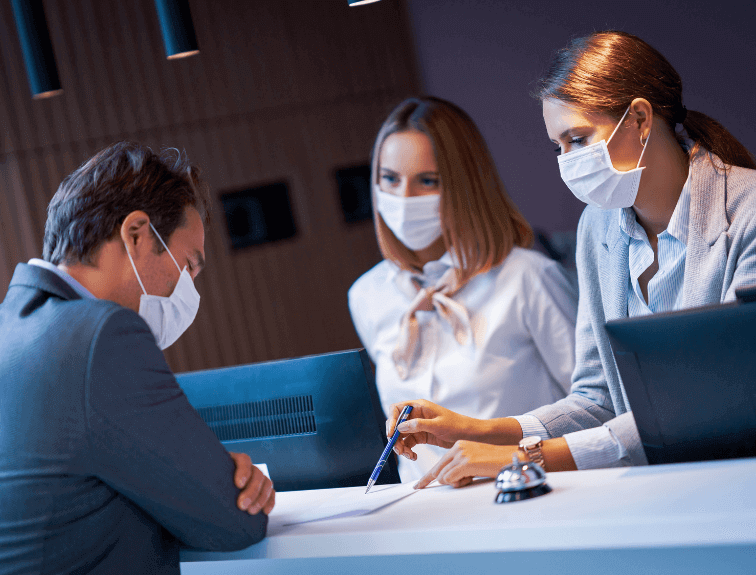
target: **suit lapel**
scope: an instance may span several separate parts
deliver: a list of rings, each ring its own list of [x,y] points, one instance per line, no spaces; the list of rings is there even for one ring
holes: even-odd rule
[[[683,307],[688,308],[717,303],[721,300],[728,250],[726,233],[729,227],[726,210],[727,175],[721,162],[715,155],[713,159],[720,169],[716,170],[707,156],[700,155],[692,159],[690,220],[683,289]]]

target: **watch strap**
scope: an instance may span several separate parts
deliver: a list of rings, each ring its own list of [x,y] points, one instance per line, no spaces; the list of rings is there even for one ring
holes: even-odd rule
[[[524,445],[522,441],[519,446],[526,454],[530,460],[536,463],[545,471],[545,463],[541,447],[543,443],[542,440],[537,443],[533,445]]]

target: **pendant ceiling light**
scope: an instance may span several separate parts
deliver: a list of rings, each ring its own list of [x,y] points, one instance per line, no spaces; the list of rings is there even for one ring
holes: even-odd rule
[[[42,99],[62,93],[62,90],[42,3],[42,0],[12,0],[13,11],[21,45],[31,91],[34,99]]]
[[[175,59],[187,57],[200,53],[189,8],[188,0],[155,0],[159,20],[166,53],[167,59]]]
[[[349,0],[349,5],[352,6],[356,6],[360,5],[367,4],[379,1],[380,0]]]

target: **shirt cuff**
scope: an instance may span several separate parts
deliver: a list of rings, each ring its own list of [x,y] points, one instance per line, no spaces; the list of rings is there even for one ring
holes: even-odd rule
[[[539,436],[543,439],[547,439],[551,437],[549,433],[537,417],[525,414],[526,415],[513,416],[519,423],[522,429],[523,437]]]
[[[626,459],[628,455],[627,451],[611,430],[606,425],[565,434],[564,436],[578,470],[626,466]]]

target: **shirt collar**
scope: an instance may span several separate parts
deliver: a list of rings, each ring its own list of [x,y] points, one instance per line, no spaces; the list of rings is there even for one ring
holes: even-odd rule
[[[36,258],[32,258],[27,264],[43,268],[54,273],[64,281],[83,298],[88,299],[98,299],[88,290],[74,278],[70,275],[49,262]]]
[[[412,284],[412,278],[427,278],[429,284],[435,284],[448,269],[455,266],[453,257],[448,250],[442,257],[437,260],[427,262],[423,267],[423,273],[412,272],[401,268],[393,262],[389,261],[390,266],[387,275],[387,281],[393,282],[401,289],[414,296],[417,290]]]
[[[690,194],[691,178],[691,171],[689,168],[689,173],[666,231],[682,243],[687,245],[688,232],[690,215],[690,206],[691,198]]]
[[[689,168],[688,176],[682,190],[679,198],[667,227],[663,233],[667,233],[682,243],[687,245],[690,210],[690,201],[691,169]],[[643,241],[648,240],[644,231],[637,223],[635,213],[632,208],[623,208],[618,210],[618,222],[622,237],[627,245],[631,238]]]
[[[618,223],[622,239],[628,244],[631,238],[640,239],[637,229],[637,223],[634,210],[631,208],[623,208],[618,210]]]

